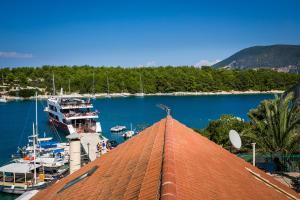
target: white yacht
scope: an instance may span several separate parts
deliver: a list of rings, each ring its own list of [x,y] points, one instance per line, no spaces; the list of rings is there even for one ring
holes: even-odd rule
[[[98,112],[93,110],[93,105],[89,99],[83,99],[75,98],[68,96],[54,96],[49,98],[47,102],[47,106],[45,110],[49,115],[49,122],[54,125],[60,129],[65,131],[69,134],[75,132],[79,134],[82,133],[96,133],[100,134],[102,131],[100,122],[98,122]]]
[[[79,134],[80,142],[84,152],[90,161],[95,160],[99,155],[100,157],[97,147],[99,144],[107,142],[107,138],[103,137],[101,133],[102,133],[101,125],[98,119],[98,111],[93,109],[93,105],[90,98],[85,99],[76,97],[69,95],[63,95],[63,90],[61,89],[60,95],[56,96],[54,78],[54,73],[53,76],[53,96],[47,100],[47,106],[44,111],[48,113],[49,118],[49,122],[55,126],[59,129],[64,130],[68,135],[75,134]]]

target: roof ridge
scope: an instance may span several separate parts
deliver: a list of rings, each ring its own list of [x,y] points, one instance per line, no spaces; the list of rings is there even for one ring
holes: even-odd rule
[[[173,119],[169,114],[166,118],[165,126],[165,130],[164,134],[165,134],[164,140],[163,159],[162,165],[161,182],[161,196],[160,196],[162,200],[167,199],[177,199],[176,182],[176,174],[174,164],[175,166],[174,157],[174,152],[173,148],[174,138],[172,137]]]

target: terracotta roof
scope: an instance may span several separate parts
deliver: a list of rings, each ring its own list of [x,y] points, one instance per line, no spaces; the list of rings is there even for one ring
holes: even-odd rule
[[[297,198],[300,196],[295,192],[255,167],[248,163],[180,123],[171,117],[167,117],[148,128],[138,135],[124,143],[100,158],[88,164],[69,176],[64,178],[47,189],[38,193],[33,199],[118,199],[234,199],[288,199],[287,195]],[[99,166],[93,174],[64,190],[60,191],[67,183],[84,174],[95,166]]]

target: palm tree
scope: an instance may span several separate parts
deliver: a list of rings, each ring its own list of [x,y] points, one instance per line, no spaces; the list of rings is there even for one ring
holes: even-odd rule
[[[256,142],[260,149],[265,152],[276,153],[283,153],[281,154],[293,153],[300,150],[300,106],[292,100],[295,98],[293,93],[290,93],[280,98],[276,95],[274,100],[266,100],[261,103],[256,109],[250,110],[249,114],[250,122],[254,127],[246,131],[248,136],[252,141]]]

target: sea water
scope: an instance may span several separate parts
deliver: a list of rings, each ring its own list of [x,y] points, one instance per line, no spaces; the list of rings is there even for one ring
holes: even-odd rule
[[[210,120],[218,119],[223,114],[231,114],[242,118],[248,121],[247,114],[249,110],[256,107],[262,100],[273,98],[274,95],[268,94],[260,94],[258,95],[222,95],[200,96],[160,96],[103,98],[93,100],[94,107],[99,113],[99,118],[103,131],[103,135],[110,139],[118,141],[119,143],[123,142],[122,134],[114,133],[110,133],[109,129],[116,125],[126,125],[129,129],[131,123],[134,130],[138,131],[153,124],[158,121],[166,115],[165,111],[161,110],[157,105],[162,104],[166,105],[171,108],[171,116],[191,128],[202,128],[206,127]],[[30,100],[26,101],[15,101],[0,104],[0,166],[6,163],[11,159],[11,155],[16,152],[17,148],[26,145],[28,140],[28,136],[32,134],[32,124],[35,119],[35,101]],[[62,132],[56,132],[54,128],[48,123],[48,116],[43,110],[47,103],[44,99],[38,102],[38,131],[40,136],[50,136],[59,141],[65,141],[65,134]],[[9,196],[0,194],[0,199],[9,199],[13,196]]]

